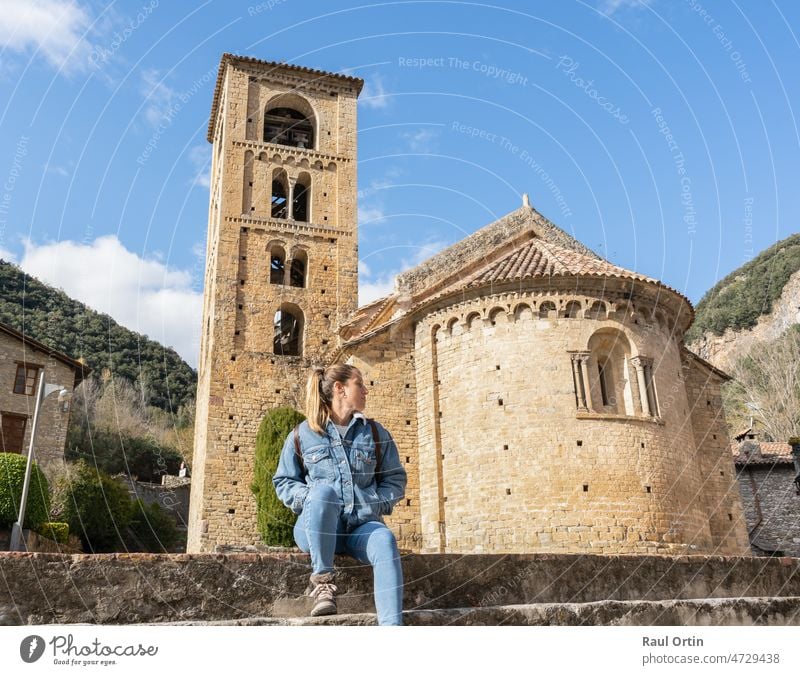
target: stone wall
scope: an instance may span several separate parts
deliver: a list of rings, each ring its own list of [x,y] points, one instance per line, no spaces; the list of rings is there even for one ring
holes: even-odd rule
[[[420,493],[418,471],[417,414],[417,396],[418,392],[414,370],[414,335],[409,326],[398,326],[396,330],[386,332],[376,339],[353,348],[344,355],[347,361],[361,370],[368,392],[366,415],[375,418],[389,430],[398,448],[401,463],[407,472],[408,478],[405,498],[398,503],[391,516],[385,519],[397,537],[399,548],[409,550],[418,550],[421,542],[419,515]]]
[[[56,384],[62,386],[71,392],[75,381],[75,370],[63,362],[0,330],[0,415],[7,413],[26,417],[22,454],[27,455],[32,427],[36,398],[36,390],[37,382],[32,395],[14,393],[15,378],[18,364],[36,365],[45,368],[45,384]],[[69,421],[70,412],[63,412],[56,392],[44,399],[41,407],[37,433],[37,440],[34,457],[50,480],[64,463],[64,448]]]
[[[436,309],[416,324],[416,376],[418,387],[419,463],[423,552],[521,552],[525,551],[673,553],[716,550],[703,490],[706,478],[697,457],[692,429],[686,422],[690,407],[681,378],[681,354],[670,320],[622,297],[614,298],[614,285],[607,281],[603,296],[559,292],[553,287],[482,295]],[[597,337],[602,335],[617,355],[605,405],[597,375],[601,355],[592,351]],[[652,359],[655,401],[665,400],[655,415],[651,413],[636,373],[636,359]],[[582,354],[586,409],[581,410],[573,354]],[[588,310],[599,300],[604,303],[603,314],[595,319]],[[574,319],[565,316],[570,302],[580,307]],[[548,318],[540,318],[540,310],[552,306]]]
[[[245,620],[260,617],[308,615],[308,600],[304,595],[310,568],[309,556],[299,554],[173,555],[129,554],[95,555],[68,555],[0,553],[0,574],[11,583],[0,585],[0,625],[63,623],[125,624],[154,622]],[[646,601],[705,598],[759,598],[800,596],[800,560],[688,556],[505,555],[404,555],[404,609],[473,608],[536,603],[594,603],[600,601]],[[372,569],[351,559],[337,558],[340,613],[374,612]],[[738,622],[753,623],[744,616]]]
[[[257,543],[256,504],[251,492],[255,437],[262,418],[272,408],[288,405],[302,410],[304,386],[311,365],[321,364],[338,347],[335,328],[357,308],[356,160],[356,99],[360,86],[356,80],[235,58],[227,60],[217,94],[218,115],[215,122],[206,284],[199,372],[188,551],[210,551],[220,544],[247,545]],[[313,112],[317,142],[313,150],[263,142],[263,114],[274,104]],[[270,217],[272,176],[275,170],[286,171],[290,184],[304,172],[311,179],[311,220],[306,222]],[[291,311],[302,323],[300,356],[275,355],[273,322],[277,311]],[[288,273],[279,283],[271,283],[270,257],[280,247],[287,264],[300,255],[307,257],[304,287],[290,286]]]
[[[749,549],[748,531],[736,478],[736,472],[730,450],[729,433],[723,412],[721,389],[723,377],[684,350],[683,355],[683,374],[679,381],[685,388],[687,394],[698,467],[702,477],[698,498],[705,503],[704,510],[708,518],[712,548],[707,551],[725,555],[745,555]]]
[[[778,551],[795,556],[800,555],[800,496],[796,492],[793,482],[795,475],[794,467],[789,464],[767,464],[738,467],[738,483],[748,527],[752,533],[751,540],[756,555]]]

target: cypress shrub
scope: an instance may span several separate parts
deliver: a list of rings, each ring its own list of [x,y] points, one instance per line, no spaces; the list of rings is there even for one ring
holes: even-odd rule
[[[26,457],[16,453],[0,453],[0,527],[10,528],[18,517],[23,487],[26,464]],[[27,499],[24,528],[35,530],[49,518],[50,503],[49,490],[47,479],[34,460],[31,472],[31,477]]]
[[[297,516],[279,500],[274,489],[272,478],[277,468],[280,455],[286,437],[305,417],[300,413],[289,407],[281,407],[268,412],[261,422],[256,440],[254,470],[254,479],[251,488],[257,503],[257,520],[259,533],[265,544],[272,546],[294,547],[293,529]]]

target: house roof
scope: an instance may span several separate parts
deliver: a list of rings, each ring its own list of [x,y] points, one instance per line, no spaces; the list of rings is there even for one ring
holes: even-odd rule
[[[603,259],[546,219],[533,208],[525,205],[398,276],[394,293],[359,309],[342,328],[342,335],[347,342],[373,334],[392,323],[400,315],[412,312],[444,297],[482,286],[537,279],[578,278],[616,279],[635,282],[666,290],[684,302],[692,313],[691,304],[682,294],[657,280],[615,265]]]
[[[226,66],[230,63],[240,63],[255,66],[267,71],[274,71],[278,70],[313,75],[316,79],[327,78],[334,78],[355,86],[358,95],[365,84],[362,78],[329,72],[281,62],[267,61],[251,57],[236,55],[229,53],[224,53],[221,58],[219,66],[217,79],[213,96],[207,136],[208,142],[213,143],[213,135],[225,73]]]
[[[25,345],[40,352],[42,352],[55,359],[58,360],[72,368],[75,372],[75,377],[73,388],[78,386],[83,379],[92,371],[86,364],[52,348],[20,332],[6,324],[0,323],[0,331],[19,340]]]
[[[561,276],[595,276],[625,278],[658,284],[656,280],[624,269],[601,259],[593,258],[579,252],[558,246],[537,237],[523,244],[508,254],[478,272],[466,285],[470,287],[529,278]]]
[[[742,444],[736,443],[731,443],[731,449],[735,465],[739,466],[752,465],[760,465],[793,464],[792,446],[787,443],[775,442],[762,442],[748,441]],[[748,453],[746,450],[748,446],[751,447],[754,445],[758,447],[758,453]]]
[[[682,355],[705,368],[708,371],[716,375],[726,382],[733,379],[730,375],[715,366],[690,350],[682,343],[680,347]]]

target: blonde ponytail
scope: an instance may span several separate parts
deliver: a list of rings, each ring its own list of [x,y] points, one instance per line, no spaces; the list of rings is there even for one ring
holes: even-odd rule
[[[345,364],[336,364],[325,368],[317,367],[313,369],[307,381],[305,413],[309,427],[318,434],[324,434],[329,420],[333,395],[334,383],[339,382],[343,384],[360,372],[356,367]]]

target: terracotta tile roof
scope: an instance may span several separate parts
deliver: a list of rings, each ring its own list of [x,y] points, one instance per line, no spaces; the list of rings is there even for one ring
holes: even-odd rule
[[[475,286],[493,282],[501,282],[529,278],[557,276],[600,276],[633,279],[656,284],[661,284],[657,280],[629,271],[600,259],[592,258],[579,252],[561,247],[539,238],[530,241],[489,266],[472,279],[467,285]]]
[[[734,462],[737,466],[750,465],[758,465],[793,464],[792,446],[787,443],[773,442],[761,442],[747,441],[752,445],[757,445],[760,451],[758,454],[752,453],[749,456],[744,450],[744,444],[734,443],[730,444]]]

